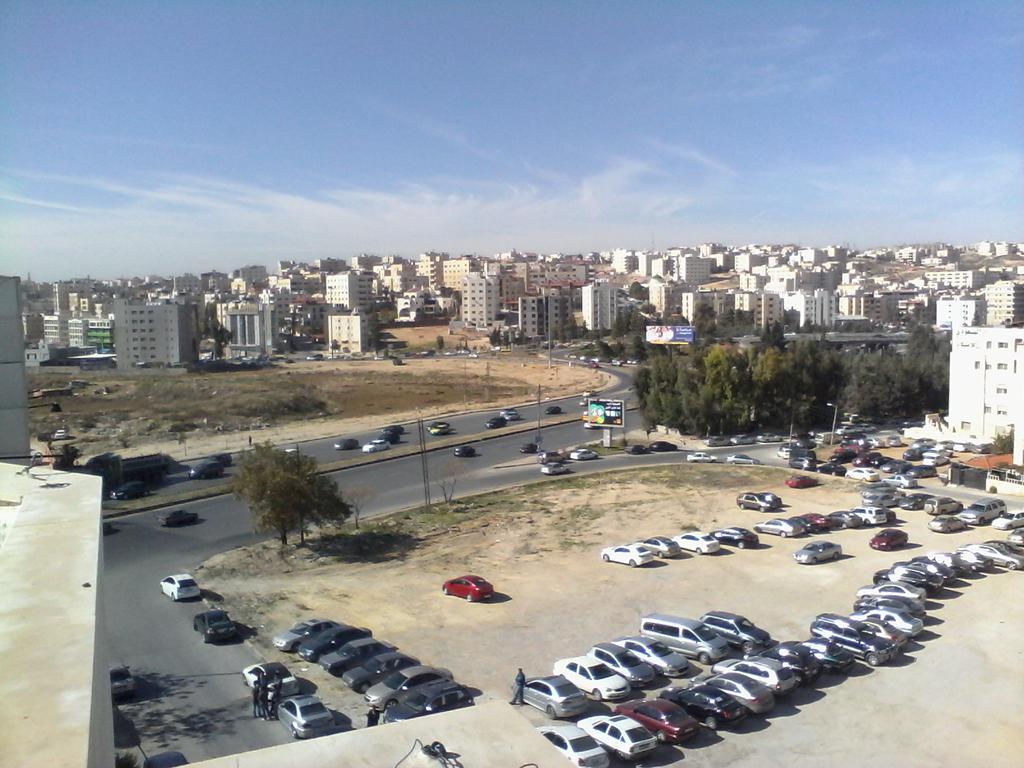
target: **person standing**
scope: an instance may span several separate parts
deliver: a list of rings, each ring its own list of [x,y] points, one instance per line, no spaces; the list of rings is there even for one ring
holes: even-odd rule
[[[275,676],[270,683],[268,687],[268,704],[267,713],[268,719],[277,719],[278,715],[277,710],[280,697],[281,685],[281,680],[280,676]]]
[[[366,717],[366,721],[367,727],[372,727],[377,725],[380,717],[380,713],[374,707],[370,707],[367,712]]]
[[[269,719],[269,706],[270,687],[271,681],[265,678],[260,681],[260,702],[261,716],[264,719]]]
[[[522,668],[519,668],[514,680],[514,694],[513,698],[509,703],[513,705],[520,705],[524,704],[524,691],[526,680],[526,678]]]
[[[263,717],[263,711],[261,698],[262,678],[258,676],[253,680],[252,687],[252,714],[254,718],[259,717]]]

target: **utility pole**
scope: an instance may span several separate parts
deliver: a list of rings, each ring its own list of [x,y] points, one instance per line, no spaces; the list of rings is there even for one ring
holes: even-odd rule
[[[545,297],[547,327],[548,365],[549,370],[552,366],[552,329],[551,306],[552,304],[550,295]]]
[[[428,466],[425,445],[425,430],[422,418],[417,417],[417,427],[420,446],[420,453],[423,483],[425,510],[428,514],[431,510],[431,500],[430,495]]]
[[[834,441],[838,412],[838,398],[836,403],[827,403],[827,405],[834,405],[834,415],[830,437],[829,445],[831,446]]]
[[[541,397],[542,389],[540,383],[537,386],[537,433],[535,442],[539,445],[541,441]]]

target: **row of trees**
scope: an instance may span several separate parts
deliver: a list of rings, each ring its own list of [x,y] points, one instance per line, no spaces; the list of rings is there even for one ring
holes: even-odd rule
[[[918,415],[947,407],[949,343],[922,325],[913,331],[905,355],[889,349],[843,353],[817,341],[800,341],[787,346],[769,343],[760,348],[744,350],[728,345],[701,346],[680,354],[652,354],[648,365],[637,371],[635,386],[648,424],[661,424],[697,434],[743,431],[758,427],[786,428],[830,423],[837,402],[841,412],[855,412],[861,416],[883,418]]]

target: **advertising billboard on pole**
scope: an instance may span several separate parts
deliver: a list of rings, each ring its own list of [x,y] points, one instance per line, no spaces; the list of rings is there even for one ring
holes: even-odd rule
[[[595,426],[604,427],[624,427],[624,401],[620,400],[592,399],[587,400],[586,421]]]
[[[653,344],[690,344],[694,343],[696,337],[695,330],[692,326],[646,326],[646,342]]]

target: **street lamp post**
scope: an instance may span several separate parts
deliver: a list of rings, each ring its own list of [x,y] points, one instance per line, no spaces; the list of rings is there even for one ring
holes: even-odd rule
[[[834,441],[838,412],[838,399],[836,403],[827,402],[827,405],[834,407],[834,414],[831,432],[830,433],[830,438],[829,445],[832,446]]]

